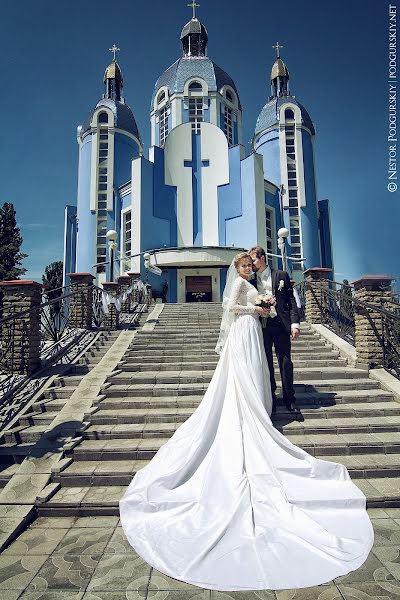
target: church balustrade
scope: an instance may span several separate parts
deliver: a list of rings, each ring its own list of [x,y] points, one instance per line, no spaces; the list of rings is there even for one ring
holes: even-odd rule
[[[306,279],[294,287],[305,309],[306,322],[323,325],[356,348],[357,362],[372,368],[382,367],[400,380],[400,306],[397,296],[390,287],[393,278],[381,276],[366,276],[349,284],[346,280],[341,283],[327,279],[327,269],[310,269],[305,272]]]
[[[26,397],[30,397],[47,377],[39,375],[49,367],[56,364],[70,364],[92,339],[93,335],[83,328],[75,327],[71,318],[79,304],[81,291],[68,286],[45,290],[41,284],[33,281],[17,280],[0,282],[3,298],[3,313],[0,322],[0,413],[8,403],[14,400],[19,389],[26,388]]]

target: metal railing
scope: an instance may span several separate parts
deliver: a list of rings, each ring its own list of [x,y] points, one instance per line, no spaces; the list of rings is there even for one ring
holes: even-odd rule
[[[378,312],[380,326],[373,329],[375,338],[382,350],[382,364],[375,364],[371,366],[384,368],[400,380],[400,305],[396,302],[397,298],[394,294],[390,300],[381,297],[378,305],[365,302],[354,297],[354,288],[350,284],[329,281],[327,287],[326,283],[303,281],[295,286],[301,301],[302,307],[306,306],[306,289],[312,289],[320,309],[320,322],[350,344],[357,347],[356,330],[356,315],[362,315],[372,322],[376,322],[376,316]]]

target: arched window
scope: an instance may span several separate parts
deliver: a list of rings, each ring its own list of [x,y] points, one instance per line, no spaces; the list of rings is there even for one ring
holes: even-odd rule
[[[191,83],[190,82],[189,88],[189,92],[198,91],[202,91],[202,86],[199,81],[195,81]]]
[[[158,97],[158,104],[162,103],[161,102],[165,100],[165,93],[163,90]]]
[[[101,112],[98,117],[98,122],[101,123],[108,123],[108,114],[105,112]]]
[[[231,92],[228,89],[226,92],[226,96],[227,100],[231,102],[232,104],[234,101],[233,96]]]
[[[285,112],[285,119],[294,119],[294,113],[292,109],[286,109]]]

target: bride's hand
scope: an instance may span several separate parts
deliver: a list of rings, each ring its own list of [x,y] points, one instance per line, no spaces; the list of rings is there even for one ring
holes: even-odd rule
[[[256,312],[261,316],[269,316],[270,312],[270,309],[261,307],[260,306],[256,306]]]

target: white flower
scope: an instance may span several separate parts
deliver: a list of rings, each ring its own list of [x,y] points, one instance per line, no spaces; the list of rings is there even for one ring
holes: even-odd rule
[[[282,278],[279,283],[278,290],[279,291],[281,291],[283,288],[285,284],[284,280]]]

